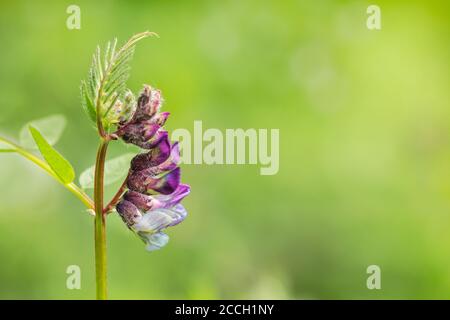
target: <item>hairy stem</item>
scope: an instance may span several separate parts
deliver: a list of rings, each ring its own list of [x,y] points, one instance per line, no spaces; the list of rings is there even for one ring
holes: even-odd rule
[[[106,242],[106,226],[105,215],[103,212],[104,167],[109,140],[102,138],[98,149],[95,168],[94,187],[95,218],[95,255],[96,277],[96,287],[97,285],[96,295],[97,299],[102,300],[107,299],[107,269]]]

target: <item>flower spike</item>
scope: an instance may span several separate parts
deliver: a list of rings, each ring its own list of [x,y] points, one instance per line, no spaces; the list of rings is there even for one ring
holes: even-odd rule
[[[178,142],[171,144],[167,132],[163,128],[170,112],[159,112],[163,101],[160,90],[145,85],[143,90],[137,101],[134,113],[127,121],[122,121],[119,125],[116,135],[125,142],[139,146],[146,151],[135,156],[132,160],[130,166],[130,173],[126,182],[128,189],[116,207],[117,211],[130,229],[138,234],[141,239],[147,244],[145,248],[149,251],[159,250],[169,242],[169,236],[163,232],[166,228],[174,226],[182,222],[187,217],[187,211],[179,202],[190,193],[190,186],[180,183],[181,171],[179,167],[180,158]]]

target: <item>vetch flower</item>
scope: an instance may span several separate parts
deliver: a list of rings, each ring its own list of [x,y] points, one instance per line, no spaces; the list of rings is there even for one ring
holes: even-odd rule
[[[159,112],[163,101],[160,90],[154,89],[149,86],[144,86],[144,90],[138,98],[134,114],[130,116],[128,121],[121,122],[116,133],[124,142],[134,144],[147,151],[137,155],[131,161],[129,174],[126,183],[128,190],[122,197],[116,208],[123,220],[130,229],[138,234],[141,239],[147,244],[146,249],[150,251],[159,249],[168,243],[169,239],[168,235],[163,232],[166,228],[174,226],[182,222],[187,217],[187,212],[180,201],[190,193],[190,186],[180,183],[181,173],[179,166],[180,157],[178,143],[171,143],[163,127],[170,113],[166,112]]]

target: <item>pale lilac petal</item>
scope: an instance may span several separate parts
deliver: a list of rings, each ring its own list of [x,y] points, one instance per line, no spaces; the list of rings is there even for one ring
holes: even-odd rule
[[[177,204],[177,205],[169,209],[161,208],[149,211],[142,216],[132,227],[134,231],[141,232],[158,232],[168,227],[174,226],[182,222],[187,216],[187,212],[181,204]]]
[[[169,242],[169,237],[166,233],[158,232],[160,233],[148,234],[145,236],[145,240],[147,244],[146,246],[146,250],[150,252],[161,249],[163,247]]]

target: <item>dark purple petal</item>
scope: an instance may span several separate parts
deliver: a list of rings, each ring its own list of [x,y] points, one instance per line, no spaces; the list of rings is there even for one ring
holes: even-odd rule
[[[119,214],[124,222],[126,223],[128,227],[130,227],[135,224],[136,221],[142,217],[142,215],[138,208],[131,202],[123,199],[122,201],[117,204],[116,209]]]
[[[151,166],[156,166],[166,161],[171,155],[171,150],[172,148],[169,141],[168,135],[167,133],[162,135],[162,137],[156,146],[150,151],[150,155],[149,160]]]
[[[170,155],[164,162],[158,165],[156,174],[158,174],[164,171],[169,171],[175,169],[178,165],[180,161],[180,157],[179,148],[178,142],[175,142],[172,146],[171,150]]]
[[[153,149],[146,153],[139,154],[132,159],[131,164],[131,169],[134,171],[138,171],[142,170],[159,165],[166,161],[171,153],[171,147],[167,135],[164,135],[163,137]]]
[[[153,160],[145,157],[147,156],[141,155],[137,156],[135,162],[132,162],[132,169],[135,171],[142,171],[141,173],[146,176],[153,177],[157,176],[165,172],[170,171],[174,169],[178,166],[180,159],[178,143],[177,141],[172,147],[170,152],[170,156],[166,158],[163,162],[156,165],[158,161],[150,161]],[[159,158],[155,160],[160,160]],[[148,156],[148,154],[144,154]]]
[[[180,168],[176,168],[160,176],[153,174],[153,168],[149,168],[149,169],[133,172],[130,175],[127,182],[128,189],[141,193],[150,194],[154,194],[155,192],[167,195],[175,191],[180,183]]]
[[[180,182],[180,168],[177,168],[159,178],[149,178],[147,181],[147,191],[155,191],[159,193],[167,195],[175,191],[178,186]]]
[[[133,203],[137,208],[145,212],[154,208],[158,206],[159,202],[151,196],[140,193],[135,191],[129,190],[123,195],[124,199],[128,201]]]
[[[128,189],[141,193],[144,193],[146,190],[146,181],[148,176],[149,175],[145,174],[145,170],[140,170],[142,171],[136,171],[131,173],[127,180],[127,185]]]
[[[155,147],[161,140],[168,138],[168,134],[167,131],[163,130],[158,130],[152,138],[144,142],[142,142],[138,144],[137,145],[144,149],[151,149]]]
[[[148,153],[142,153],[135,156],[131,161],[131,170],[136,171],[140,171],[149,167],[150,166],[149,161],[150,156],[149,153],[151,152],[146,152]]]
[[[159,177],[150,176],[145,172],[149,169],[132,173],[128,179],[127,185],[130,190],[136,191],[140,193],[152,194],[156,192],[163,194],[169,194],[175,191],[179,184],[180,180],[180,170],[181,169],[177,168]]]

